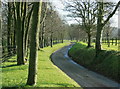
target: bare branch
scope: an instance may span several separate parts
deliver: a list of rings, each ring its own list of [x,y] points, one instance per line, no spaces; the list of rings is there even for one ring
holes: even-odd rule
[[[106,24],[115,13],[117,10],[120,4],[120,1],[119,1],[116,6],[114,10],[113,11],[104,22],[102,25],[103,26]]]

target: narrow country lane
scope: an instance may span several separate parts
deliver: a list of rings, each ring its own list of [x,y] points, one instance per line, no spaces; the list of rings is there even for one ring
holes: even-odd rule
[[[119,89],[120,85],[120,84],[116,83],[116,82],[109,79],[101,75],[91,71],[79,65],[70,59],[67,54],[68,54],[68,50],[72,47],[72,43],[71,45],[66,46],[53,53],[51,56],[52,62],[59,68],[64,72],[70,77],[74,80],[80,85],[83,87],[118,87],[116,88],[111,88],[114,89]]]

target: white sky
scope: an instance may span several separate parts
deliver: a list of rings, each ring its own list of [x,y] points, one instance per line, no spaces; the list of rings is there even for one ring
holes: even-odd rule
[[[62,18],[66,17],[67,16],[69,12],[61,10],[64,9],[64,5],[62,4],[61,0],[51,0],[53,4],[56,8]],[[110,21],[112,22],[111,25],[111,26],[116,27],[118,27],[118,12],[116,12],[116,14],[112,17]],[[77,23],[74,19],[70,18],[66,18],[66,19],[69,25],[70,24]],[[113,2],[111,1],[115,2],[118,2],[120,0],[105,0],[107,1],[111,2],[109,1]],[[62,1],[63,1],[64,0],[62,0]]]
[[[119,18],[117,19],[120,19],[120,6],[119,8],[118,17]],[[120,28],[120,20],[119,20],[118,20],[118,28]]]

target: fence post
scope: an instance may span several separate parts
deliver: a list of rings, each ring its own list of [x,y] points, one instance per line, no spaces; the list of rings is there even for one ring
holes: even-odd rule
[[[115,44],[117,47],[117,37],[116,40]]]
[[[105,37],[104,41],[105,39],[104,43],[105,42],[106,45],[107,41]]]
[[[103,38],[102,41],[102,43],[105,43],[105,38]]]
[[[112,37],[112,46],[114,42],[113,43],[114,39]]]

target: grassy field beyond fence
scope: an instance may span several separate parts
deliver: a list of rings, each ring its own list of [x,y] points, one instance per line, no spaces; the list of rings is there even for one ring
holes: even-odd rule
[[[120,45],[120,40],[117,40],[117,45],[114,40],[113,42],[114,42],[113,44],[111,39],[109,43],[102,41],[102,49],[105,50],[110,50],[108,51],[112,50],[116,51],[120,51],[119,47]],[[96,47],[95,46],[95,42],[92,42],[92,46]],[[86,43],[83,45],[88,45]]]

